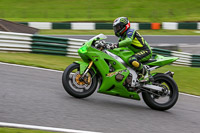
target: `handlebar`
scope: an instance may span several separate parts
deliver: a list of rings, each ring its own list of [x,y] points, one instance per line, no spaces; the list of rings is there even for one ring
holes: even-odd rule
[[[106,48],[107,43],[103,40],[99,40],[101,41],[97,41],[95,45],[95,48],[102,50]]]

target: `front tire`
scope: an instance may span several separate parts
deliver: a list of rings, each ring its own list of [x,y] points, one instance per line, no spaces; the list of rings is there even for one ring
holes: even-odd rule
[[[79,98],[85,98],[93,94],[96,89],[97,85],[97,79],[95,75],[94,77],[94,73],[92,69],[89,70],[84,79],[84,81],[81,81],[79,80],[82,75],[80,73],[80,65],[75,63],[73,63],[67,67],[63,73],[62,78],[62,83],[67,93],[74,97]]]
[[[169,76],[168,75],[159,73],[154,76],[154,83],[164,84],[162,83],[164,83],[167,88],[168,94],[166,96],[162,96],[166,98],[167,96],[170,97],[166,100],[168,101],[162,102],[161,103],[155,100],[160,99],[163,97],[158,97],[152,94],[153,93],[146,92],[142,92],[142,94],[144,101],[149,107],[153,109],[162,111],[167,110],[173,107],[175,104],[177,102],[179,93],[178,94],[178,89],[177,85],[173,79]]]

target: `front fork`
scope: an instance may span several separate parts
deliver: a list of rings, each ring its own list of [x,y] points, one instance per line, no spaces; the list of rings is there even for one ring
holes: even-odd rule
[[[85,76],[88,72],[92,66],[93,65],[93,61],[91,61],[88,66],[87,68],[82,75],[79,80],[82,81],[84,81],[84,78]]]

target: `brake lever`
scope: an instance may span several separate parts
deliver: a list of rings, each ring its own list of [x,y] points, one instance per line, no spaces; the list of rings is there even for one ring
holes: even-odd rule
[[[106,41],[101,40],[103,41],[99,41],[95,46],[97,48],[101,49],[105,48],[106,43],[104,42]]]

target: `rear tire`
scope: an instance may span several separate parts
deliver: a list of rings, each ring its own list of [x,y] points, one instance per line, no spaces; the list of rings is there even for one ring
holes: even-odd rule
[[[75,63],[73,63],[67,67],[63,73],[62,78],[62,83],[67,93],[74,97],[79,98],[85,98],[89,96],[94,93],[95,89],[96,91],[97,83],[98,83],[97,80],[96,76],[94,76],[94,73],[92,69],[90,69],[86,75],[87,75],[87,78],[88,84],[83,82],[79,80],[80,75],[81,76],[79,72],[80,70],[80,65]],[[89,82],[90,79],[90,84]]]
[[[168,89],[169,93],[167,96],[169,96],[169,100],[167,102],[161,103],[156,102],[155,98],[154,98],[153,94],[152,94],[148,92],[142,92],[142,94],[144,101],[149,107],[153,109],[162,111],[167,110],[173,107],[177,101],[178,100],[178,96],[179,94],[177,85],[173,79],[169,76],[168,75],[159,73],[154,76],[154,83],[165,83]],[[158,99],[161,97],[157,98]]]

